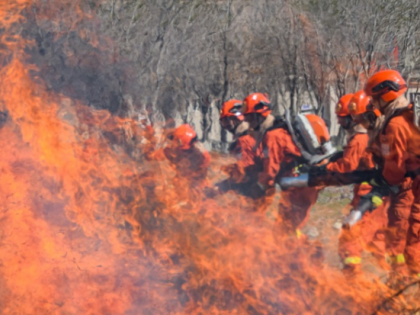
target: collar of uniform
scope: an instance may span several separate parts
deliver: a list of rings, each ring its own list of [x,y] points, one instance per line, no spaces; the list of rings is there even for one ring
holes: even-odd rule
[[[254,149],[255,152],[261,143],[267,130],[271,128],[274,124],[275,120],[275,116],[269,114],[260,126],[255,138],[256,139],[256,143]]]
[[[352,138],[357,134],[364,134],[368,133],[367,129],[362,126],[361,124],[358,124],[354,126],[349,130],[348,129],[347,134],[346,138],[348,144]]]
[[[377,118],[374,129],[368,131],[369,138],[369,142],[368,146],[374,145],[375,141],[378,145],[379,141],[379,135],[380,133],[383,129],[390,117],[392,117],[397,110],[407,107],[409,105],[409,101],[402,95],[393,101],[388,104],[384,110],[384,114]]]
[[[352,128],[354,134],[358,134],[358,133],[362,134],[366,134],[367,133],[367,129],[362,126],[364,125],[358,124]]]
[[[249,123],[244,121],[240,123],[235,130],[234,134],[235,138],[239,138],[241,136],[249,130]]]
[[[259,132],[263,135],[264,135],[266,131],[272,127],[273,127],[275,120],[275,116],[274,116],[270,114],[266,118],[260,126]]]
[[[368,130],[369,141],[368,146],[369,147],[371,147],[375,142],[377,146],[379,143],[379,138],[378,136],[382,129],[384,125],[385,121],[385,116],[382,115],[378,117],[375,122],[375,126],[372,129]]]
[[[387,104],[385,108],[384,109],[384,115],[386,119],[386,121],[389,117],[393,116],[397,109],[398,110],[399,109],[408,107],[409,103],[409,102],[405,97],[404,95],[401,95],[393,101]]]

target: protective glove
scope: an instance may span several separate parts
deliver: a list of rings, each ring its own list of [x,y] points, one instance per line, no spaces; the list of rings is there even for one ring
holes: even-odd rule
[[[293,169],[293,175],[298,176],[301,174],[306,173],[308,173],[310,170],[310,166],[309,166],[306,164],[301,164],[297,166]]]
[[[386,187],[390,186],[387,182],[382,175],[383,174],[378,174],[378,175],[372,178],[369,182],[370,185],[374,187]]]
[[[329,158],[329,162],[335,162],[342,158],[343,158],[344,152],[345,151],[340,151],[335,153]]]
[[[369,184],[373,187],[375,191],[379,192],[382,196],[386,196],[392,194],[397,195],[400,190],[400,189],[399,185],[390,185],[385,179],[381,173],[378,173],[377,175],[372,178],[369,182]]]
[[[311,174],[323,174],[327,173],[327,169],[326,168],[327,164],[322,164],[324,165],[316,166],[311,166],[308,173]]]

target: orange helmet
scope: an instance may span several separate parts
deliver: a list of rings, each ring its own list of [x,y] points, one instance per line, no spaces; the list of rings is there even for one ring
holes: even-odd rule
[[[265,117],[267,117],[271,112],[271,104],[269,100],[267,95],[262,93],[253,93],[249,95],[244,99],[243,104],[242,113],[245,115],[254,113],[258,113]]]
[[[350,115],[349,108],[349,104],[353,96],[353,94],[346,94],[340,98],[336,106],[335,111],[336,115],[342,117]]]
[[[370,99],[363,90],[359,90],[361,91],[356,92],[350,102],[349,106],[349,110],[351,114],[357,123],[361,123],[361,119],[369,122],[372,127],[377,117],[381,115],[380,111],[378,109],[374,108],[370,101]],[[359,118],[355,118],[354,116],[359,116]]]
[[[349,103],[349,111],[351,115],[359,115],[364,113],[367,111],[372,109],[371,102],[370,104],[370,99],[362,89],[354,94]]]
[[[242,110],[243,102],[239,100],[235,99],[232,99],[228,101],[224,103],[223,103],[222,107],[220,111],[220,119],[222,119],[228,117],[235,117],[239,119],[240,120],[244,120],[243,113],[242,115]]]
[[[405,93],[407,89],[406,83],[399,72],[394,70],[384,70],[376,73],[370,77],[366,84],[364,89],[365,93],[369,96],[376,97],[381,97],[384,101],[388,103],[394,100]]]
[[[192,143],[197,139],[197,135],[193,128],[188,124],[184,124],[175,129],[175,131],[168,137],[176,143],[178,148],[183,150],[187,150],[191,148]]]

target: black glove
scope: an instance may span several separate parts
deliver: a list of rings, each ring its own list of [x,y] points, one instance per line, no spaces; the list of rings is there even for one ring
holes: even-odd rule
[[[318,166],[314,166],[310,167],[309,172],[307,173],[311,174],[315,174],[313,175],[319,174],[323,174],[327,173],[327,172],[326,168],[327,164],[325,164]]]
[[[388,183],[383,176],[382,173],[378,173],[377,175],[372,178],[369,182],[369,183],[373,188],[372,192],[373,191],[379,192],[382,196],[387,196],[391,194],[398,194],[400,187],[397,185],[392,185],[388,184]]]
[[[382,174],[380,173],[379,173],[373,177],[373,178],[369,180],[369,184],[374,187],[386,187],[390,186],[384,178]]]
[[[310,168],[311,167],[306,164],[301,164],[297,166],[296,166],[293,171],[293,172],[294,175],[298,175],[306,173],[308,173],[310,169]]]
[[[335,153],[329,158],[329,162],[335,162],[343,157],[344,153],[344,151],[340,151]]]

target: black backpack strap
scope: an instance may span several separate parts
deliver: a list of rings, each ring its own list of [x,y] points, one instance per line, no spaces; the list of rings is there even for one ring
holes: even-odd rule
[[[241,133],[236,135],[237,138],[240,138],[241,137],[249,134],[249,132],[250,131],[246,130]]]
[[[249,134],[248,130],[245,130],[245,131],[239,134],[234,135],[236,136],[236,140],[229,145],[228,150],[230,152],[234,151],[237,147],[238,145],[238,139]]]
[[[237,147],[238,143],[237,139],[236,141],[232,142],[229,146],[228,148],[228,152],[232,153]]]
[[[344,151],[340,151],[336,152],[332,155],[329,158],[329,159],[328,163],[333,162],[335,162],[340,159],[343,158],[344,154]]]
[[[287,124],[283,118],[281,117],[275,117],[275,120],[272,126],[266,130],[266,132],[269,131],[276,129],[284,129],[289,132],[289,130]]]

